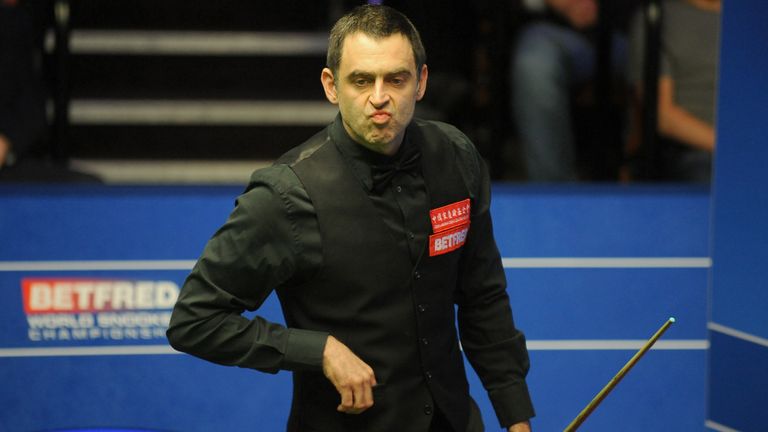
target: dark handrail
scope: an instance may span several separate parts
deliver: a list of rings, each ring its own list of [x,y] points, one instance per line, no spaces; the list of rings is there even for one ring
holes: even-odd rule
[[[65,164],[69,156],[69,145],[68,140],[70,87],[69,76],[69,60],[70,52],[69,48],[70,30],[70,5],[69,0],[56,0],[53,5],[54,9],[54,38],[55,42],[54,55],[54,73],[52,94],[53,98],[52,153],[53,158],[56,162]]]
[[[595,171],[593,174],[596,180],[616,180],[621,156],[621,146],[616,142],[612,126],[613,111],[612,94],[614,89],[613,52],[613,33],[614,17],[612,0],[598,0],[598,11],[595,80],[595,96],[597,120],[599,125],[596,132],[594,147],[590,152],[595,158],[593,163]]]
[[[661,46],[661,35],[662,13],[660,0],[644,0],[643,7],[644,11],[645,43],[643,79],[642,140],[643,164],[643,177],[650,180],[660,179],[663,174],[663,165],[662,150],[660,146],[657,132],[658,118],[658,96],[659,54]]]

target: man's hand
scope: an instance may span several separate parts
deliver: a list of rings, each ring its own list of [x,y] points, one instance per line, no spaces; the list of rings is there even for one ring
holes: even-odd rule
[[[337,408],[338,411],[349,414],[358,414],[373,406],[372,388],[377,384],[372,368],[358,357],[345,345],[332,336],[328,336],[324,350],[323,357],[323,372],[341,395],[341,402]]]
[[[509,427],[508,432],[531,432],[530,423],[527,421],[523,422],[521,422],[513,425]]]

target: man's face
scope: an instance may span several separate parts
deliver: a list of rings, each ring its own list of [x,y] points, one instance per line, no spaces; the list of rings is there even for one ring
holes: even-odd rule
[[[321,77],[327,98],[331,103],[338,104],[346,131],[358,143],[380,153],[394,154],[402,141],[405,129],[412,119],[416,102],[422,98],[426,89],[427,69],[424,65],[421,71],[417,71],[412,48],[407,38],[399,33],[377,40],[359,32],[347,36],[344,40],[340,64],[336,75],[328,68],[323,70]]]

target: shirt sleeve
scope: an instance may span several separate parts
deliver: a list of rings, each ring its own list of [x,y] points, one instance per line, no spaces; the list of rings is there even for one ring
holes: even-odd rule
[[[474,193],[470,230],[461,263],[459,295],[457,299],[459,332],[464,352],[487,391],[501,426],[507,427],[530,418],[535,415],[525,378],[529,369],[529,361],[524,334],[515,327],[510,304],[506,289],[506,280],[500,254],[494,239],[490,210],[490,178],[482,160],[476,152],[472,152],[468,163],[463,164],[467,169],[470,186]]]
[[[242,315],[245,310],[257,310],[276,287],[304,276],[319,264],[319,234],[315,234],[316,216],[305,190],[288,167],[278,166],[254,174],[248,189],[237,199],[236,206],[226,222],[208,242],[201,256],[185,282],[173,311],[167,335],[170,343],[176,349],[216,363],[251,368],[273,373],[281,369],[296,370],[320,370],[327,333],[290,328],[267,320],[260,316],[250,319]]]

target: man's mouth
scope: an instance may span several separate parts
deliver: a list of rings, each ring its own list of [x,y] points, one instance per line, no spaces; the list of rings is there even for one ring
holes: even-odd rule
[[[387,122],[388,122],[391,117],[391,113],[384,111],[376,111],[370,115],[371,120],[375,123],[378,124],[383,124]]]

